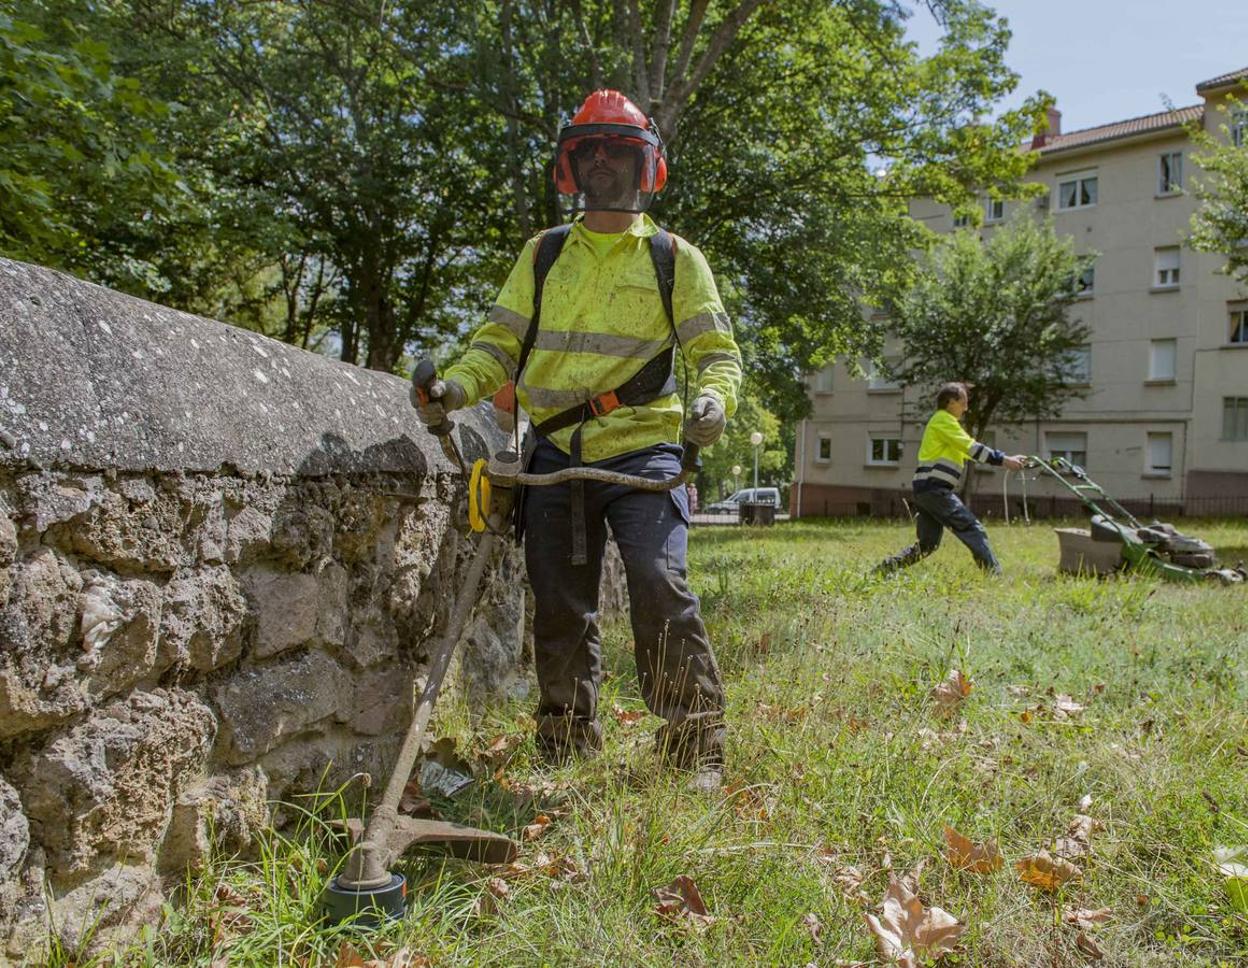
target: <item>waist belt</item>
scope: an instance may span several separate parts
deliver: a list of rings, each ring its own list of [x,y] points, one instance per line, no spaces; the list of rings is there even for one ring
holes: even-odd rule
[[[570,408],[534,425],[533,429],[537,435],[544,437],[571,426],[576,427],[570,442],[570,467],[582,467],[581,440],[583,424],[593,417],[601,417],[622,406],[637,406],[676,392],[678,388],[673,366],[675,347],[669,347],[666,351],[651,359],[631,378],[615,389],[591,398],[586,403]],[[584,481],[575,479],[570,482],[572,513],[572,565],[577,566],[587,564],[587,543],[584,492]]]

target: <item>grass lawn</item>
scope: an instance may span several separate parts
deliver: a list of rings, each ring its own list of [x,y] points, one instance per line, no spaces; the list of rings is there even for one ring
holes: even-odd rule
[[[539,770],[532,757],[530,703],[492,711],[476,725],[451,701],[439,710],[438,731],[456,736],[461,749],[496,752],[472,791],[439,806],[444,816],[527,836],[517,866],[492,870],[428,855],[409,860],[410,917],[370,936],[311,924],[321,886],[342,855],[311,819],[295,837],[274,837],[259,862],[220,861],[189,888],[189,900],[122,963],[227,965],[426,964],[393,957],[401,946],[446,965],[881,965],[863,914],[877,911],[890,879],[922,865],[917,896],[966,924],[957,948],[942,965],[1045,966],[1091,964],[1096,948],[1114,966],[1248,965],[1248,914],[1236,911],[1211,854],[1216,846],[1248,845],[1248,587],[1178,586],[1145,579],[1093,580],[1057,576],[1057,542],[1050,526],[989,528],[1006,577],[983,578],[955,540],[910,571],[886,580],[864,577],[870,565],[911,539],[903,524],[856,522],[787,523],[754,533],[735,528],[702,528],[692,538],[691,571],[729,689],[728,789],[720,797],[696,796],[654,765],[649,745],[657,720],[641,713],[626,622],[607,627],[604,756],[560,770]],[[1063,838],[1077,813],[1096,822],[1064,847],[1082,873],[1052,893],[1021,882],[1014,862]],[[975,841],[996,840],[1005,864],[990,874],[959,871],[946,858],[946,824]],[[710,917],[659,916],[653,892],[683,873],[696,882]],[[1248,523],[1193,525],[1230,563],[1248,556]],[[954,668],[974,681],[969,695],[946,716],[929,693]],[[1109,908],[1108,920],[1083,930],[1064,921],[1066,910]],[[361,958],[341,947],[350,938]]]

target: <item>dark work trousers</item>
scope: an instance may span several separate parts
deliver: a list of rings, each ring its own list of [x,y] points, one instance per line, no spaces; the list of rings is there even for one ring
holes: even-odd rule
[[[640,692],[650,710],[667,721],[658,734],[659,750],[676,766],[688,769],[722,763],[724,697],[720,673],[701,618],[698,600],[685,581],[689,513],[685,486],[669,492],[649,492],[587,480],[584,490],[588,564],[572,565],[571,489],[569,485],[527,487],[523,499],[526,565],[535,600],[534,633],[536,671],[540,690],[537,732],[539,749],[552,760],[601,747],[597,703],[602,670],[598,616],[600,579],[608,524],[625,566]],[[659,445],[588,465],[662,481],[680,473],[680,447]],[[569,457],[543,439],[533,454],[529,469],[539,474],[568,467]]]
[[[984,527],[953,490],[946,488],[914,491],[913,502],[917,509],[916,523],[917,539],[916,543],[881,563],[876,570],[887,573],[906,567],[929,555],[939,547],[944,529],[948,528],[971,552],[977,564],[986,571],[999,574],[1001,568],[991,549]]]

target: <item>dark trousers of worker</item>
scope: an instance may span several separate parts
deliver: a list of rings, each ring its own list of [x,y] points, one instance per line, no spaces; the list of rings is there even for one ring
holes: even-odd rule
[[[929,490],[916,490],[912,496],[916,510],[917,542],[881,563],[878,570],[887,573],[906,567],[929,555],[939,547],[943,532],[947,528],[969,549],[977,564],[986,571],[994,573],[1000,572],[1000,566],[993,553],[984,527],[953,490],[941,487]]]
[[[524,539],[527,569],[535,600],[534,649],[540,696],[537,718],[538,748],[550,759],[601,748],[602,734],[596,711],[601,677],[601,643],[598,620],[600,578],[609,525],[625,567],[640,693],[651,711],[667,721],[657,735],[659,751],[682,769],[721,765],[724,732],[722,679],[700,615],[698,598],[688,589],[686,561],[689,510],[684,486],[668,492],[647,492],[619,485],[585,482],[584,495],[588,563],[572,565],[572,503],[570,485],[528,487],[523,498]],[[680,447],[660,445],[588,465],[664,481],[680,473]],[[568,467],[570,458],[544,439],[540,441],[529,465],[532,472],[545,473]]]

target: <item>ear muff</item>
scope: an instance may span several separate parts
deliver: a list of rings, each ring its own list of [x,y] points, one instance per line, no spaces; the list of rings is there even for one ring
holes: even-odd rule
[[[653,194],[660,192],[665,186],[667,178],[667,167],[665,159],[660,153],[653,177],[653,186],[643,184],[642,189]]]
[[[571,154],[577,142],[573,141],[560,146],[553,171],[552,176],[556,189],[560,194],[573,195],[579,191],[572,168]]]

